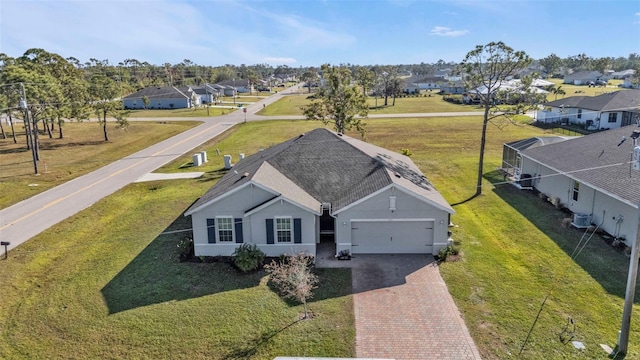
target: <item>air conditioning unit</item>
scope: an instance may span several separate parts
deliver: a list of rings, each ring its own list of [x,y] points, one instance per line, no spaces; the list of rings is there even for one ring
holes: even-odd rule
[[[574,213],[573,223],[571,224],[577,228],[585,228],[589,226],[590,225],[589,216],[588,214],[576,213]]]

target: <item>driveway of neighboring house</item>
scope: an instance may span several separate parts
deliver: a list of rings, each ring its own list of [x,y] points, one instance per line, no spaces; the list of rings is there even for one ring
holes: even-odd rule
[[[320,267],[339,267],[351,265],[352,273],[354,310],[356,326],[356,357],[361,358],[384,358],[400,360],[455,359],[481,359],[477,348],[445,283],[440,275],[437,263],[431,255],[410,255],[356,255],[350,261],[328,260],[315,264]]]

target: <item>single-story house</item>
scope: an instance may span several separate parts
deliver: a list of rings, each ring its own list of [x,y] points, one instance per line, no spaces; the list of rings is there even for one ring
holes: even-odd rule
[[[436,254],[449,242],[448,227],[453,209],[408,157],[345,135],[320,128],[273,146],[241,160],[185,212],[185,216],[191,216],[195,251],[196,256],[229,256],[242,243],[256,244],[268,256],[304,252],[315,256],[317,245],[321,242],[332,243],[337,254],[344,249],[352,254],[365,253],[409,253]]]
[[[254,90],[253,85],[248,79],[233,79],[231,80],[226,80],[218,83],[218,85],[221,85],[232,88],[238,93],[248,93]]]
[[[421,89],[428,90],[440,89],[441,85],[442,85],[446,83],[448,81],[441,77],[433,76],[431,77],[425,77],[417,79],[412,82],[416,85]]]
[[[634,89],[640,89],[640,82],[636,81],[633,77],[625,77],[621,86],[621,87],[625,88]]]
[[[560,142],[521,151],[520,173],[528,175],[532,187],[545,195],[554,202],[574,212],[573,223],[576,227],[583,228],[592,224],[630,245],[636,240],[638,224],[638,205],[640,201],[640,146],[634,144],[640,135],[639,127],[631,126],[596,133]]]
[[[167,87],[162,87],[152,86],[140,90],[123,98],[123,107],[126,109],[167,109],[190,108],[199,104],[199,97],[188,87],[179,89],[173,86]],[[144,101],[145,98],[149,100],[148,106],[145,106]]]
[[[451,82],[443,83],[440,87],[441,93],[450,94],[462,94],[466,92],[466,88],[464,82],[462,81],[454,81],[456,82]]]
[[[402,92],[408,94],[419,94],[420,92],[420,87],[416,84],[412,82],[403,79],[402,84]]]
[[[216,87],[214,87],[210,84],[205,84],[201,86],[192,86],[191,88],[200,98],[200,103],[205,104],[212,104],[222,95],[223,91]]]
[[[635,75],[636,70],[632,69],[628,69],[626,70],[620,71],[611,73],[611,78],[614,79],[624,79],[633,77],[634,73]]]
[[[564,76],[563,82],[564,84],[583,85],[589,85],[592,81],[594,83],[602,78],[603,74],[597,71],[580,71]]]
[[[575,96],[569,97],[543,104],[543,109],[538,111],[536,115],[536,121],[546,123],[558,123],[581,124],[588,130],[601,130],[620,127],[635,124],[639,116],[640,98],[640,90],[636,90],[631,89],[610,92],[595,96]]]

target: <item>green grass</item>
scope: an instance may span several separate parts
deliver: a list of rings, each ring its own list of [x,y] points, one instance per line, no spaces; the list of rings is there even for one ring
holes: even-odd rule
[[[71,122],[63,125],[64,139],[57,139],[57,130],[52,140],[44,133],[39,133],[40,147],[39,175],[34,175],[34,170],[31,151],[26,150],[24,129],[16,127],[17,144],[14,144],[12,138],[0,140],[0,208],[6,207],[103,166],[198,125],[200,122],[138,122],[132,121],[126,130],[117,129],[113,124],[108,127],[109,142],[104,142],[102,127],[94,122],[77,123]]]
[[[370,96],[367,101],[370,109],[370,114],[422,113],[427,112],[458,112],[481,111],[477,106],[454,104],[443,100],[441,95],[439,95],[435,92],[427,92],[418,97],[401,97],[397,98],[394,106],[392,97],[388,99],[388,105],[384,107],[384,98],[376,99]],[[289,115],[303,115],[301,107],[310,104],[309,93],[303,90],[293,95],[289,95],[259,111],[258,114],[270,116]]]
[[[128,187],[15,249],[0,269],[0,358],[44,357],[59,358],[153,358],[171,356],[177,358],[243,358],[268,359],[280,354],[316,356],[352,356],[355,339],[348,273],[328,271],[321,273],[325,280],[310,307],[320,317],[286,327],[294,321],[301,307],[281,301],[265,286],[262,272],[239,278],[224,264],[177,263],[175,244],[180,235],[159,235],[165,229],[177,229],[189,225],[179,214],[222,175],[222,154],[249,154],[321,125],[310,121],[285,121],[277,122],[253,122],[234,126],[230,132],[203,146],[209,153],[210,163],[200,169],[207,171],[205,179],[136,184]],[[574,262],[569,256],[582,233],[561,226],[566,215],[530,193],[500,184],[502,177],[497,174],[503,143],[544,133],[539,129],[523,124],[503,128],[489,126],[483,195],[455,206],[453,238],[460,243],[461,261],[442,263],[440,270],[484,359],[584,359],[607,358],[599,344],[615,345],[621,318],[628,258],[594,237]],[[480,125],[478,117],[456,117],[452,118],[368,119],[368,141],[395,151],[408,148],[414,160],[450,203],[462,202],[474,193]],[[576,323],[575,340],[582,341],[587,348],[582,352],[559,340],[570,316]],[[628,359],[639,358],[640,332],[635,324],[640,314],[634,313]],[[522,355],[518,353],[546,294],[550,295]],[[166,166],[164,170],[189,171],[178,167],[191,160],[186,156]]]
[[[606,92],[622,91],[627,90],[617,86],[623,82],[620,80],[610,80],[608,87],[590,87],[586,85],[581,85],[563,84],[563,79],[548,79],[547,80],[556,84],[556,87],[561,87],[565,91],[566,95],[558,95],[556,98],[556,95],[550,92],[547,96],[547,100],[550,101],[560,100],[560,99],[573,96],[595,96],[600,95]]]
[[[171,358],[194,359],[272,359],[275,354],[348,357],[354,355],[354,324],[350,272],[346,270],[317,270],[322,282],[308,305],[316,316],[312,320],[298,321],[302,306],[284,301],[268,286],[264,271],[240,275],[226,263],[179,263],[176,244],[184,233],[162,235],[162,231],[188,228],[191,222],[180,213],[212,184],[208,180],[188,180],[133,184],[69,219],[53,227],[12,251],[0,268],[0,286],[2,293],[0,304],[0,359],[47,358],[119,359],[124,358],[147,359]]]

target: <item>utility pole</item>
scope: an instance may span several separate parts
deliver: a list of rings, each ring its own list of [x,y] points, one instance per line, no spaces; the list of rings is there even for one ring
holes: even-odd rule
[[[618,353],[625,354],[627,353],[631,320],[635,293],[639,258],[638,247],[640,239],[640,205],[639,203],[636,216],[636,220],[638,223],[636,237],[632,245],[627,283],[626,287],[625,300],[621,328],[617,345],[616,350]],[[638,139],[640,136],[640,132],[634,131],[631,136],[634,141],[634,155],[638,149]],[[634,156],[634,161],[639,161]]]
[[[20,106],[24,109],[25,113],[24,123],[25,125],[25,132],[31,149],[35,174],[38,174],[37,156],[36,149],[36,141],[32,132],[31,123],[30,119],[28,106],[24,84],[21,81],[22,99],[20,102]]]

